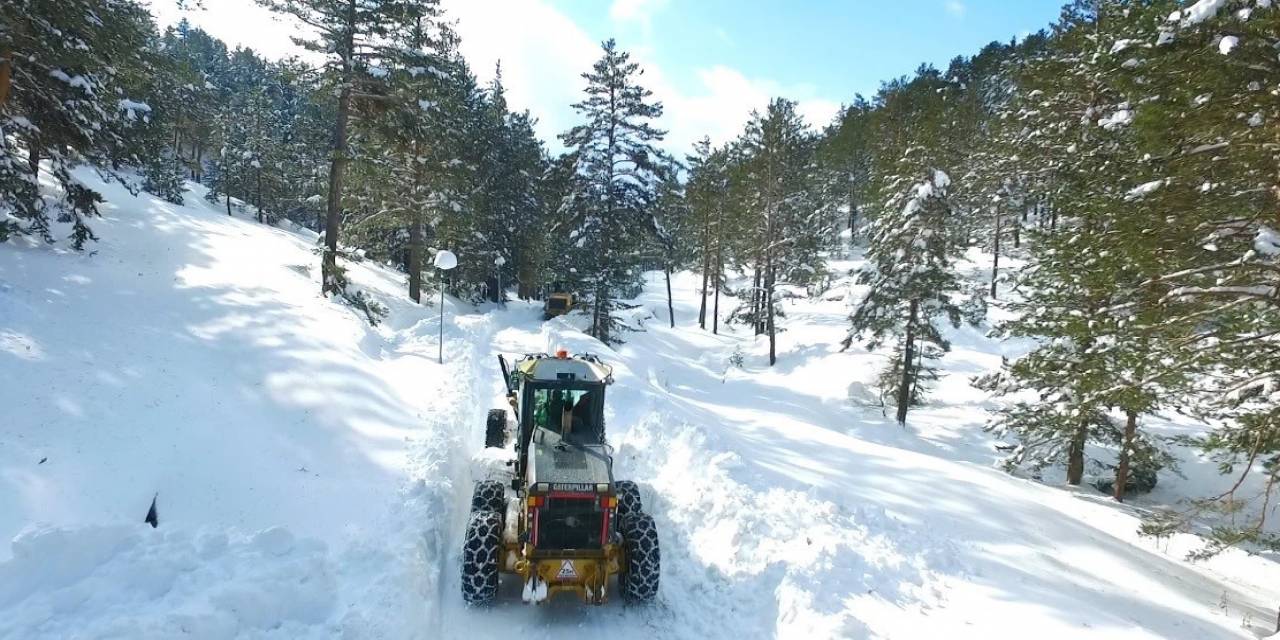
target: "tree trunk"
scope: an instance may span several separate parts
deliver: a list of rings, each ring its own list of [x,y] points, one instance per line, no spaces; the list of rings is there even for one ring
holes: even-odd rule
[[[608,324],[607,309],[605,308],[607,292],[602,284],[598,284],[596,288],[596,297],[593,316],[593,330],[592,335],[605,344],[609,344],[609,329]]]
[[[715,294],[712,315],[713,331],[713,335],[718,335],[719,303],[720,299],[721,285],[723,278],[724,265],[723,256],[723,241],[721,225],[717,224],[717,231],[714,285]]]
[[[528,300],[533,298],[535,294],[535,271],[534,260],[532,251],[524,251],[519,262],[520,266],[518,272],[518,297],[522,300]]]
[[[258,221],[261,225],[265,223],[265,216],[262,207],[262,172],[260,168],[256,172],[255,183],[255,197]]]
[[[898,392],[896,420],[901,425],[905,425],[910,404],[913,379],[913,373],[912,368],[915,355],[915,326],[917,321],[918,303],[914,298],[910,303],[909,312],[903,351],[901,357],[901,375]]]
[[[918,396],[921,373],[923,370],[923,349],[917,349],[916,352],[915,375],[913,376],[911,392],[908,398],[909,402]]]
[[[1067,472],[1067,484],[1075,486],[1082,483],[1084,470],[1084,453],[1088,432],[1088,426],[1085,422],[1077,426],[1077,431],[1073,436],[1069,446]]]
[[[232,213],[230,187],[230,182],[229,165],[225,160],[225,155],[224,158],[222,176],[223,185],[225,196],[225,203],[227,215],[231,217]]]
[[[338,293],[341,287],[338,277],[337,257],[341,218],[341,201],[344,172],[347,161],[348,148],[347,131],[351,107],[351,88],[349,84],[344,86],[340,94],[329,176],[325,231],[325,245],[322,261],[322,294]]]
[[[341,218],[341,202],[345,167],[348,161],[349,146],[348,141],[348,128],[352,103],[352,65],[355,49],[355,33],[357,25],[357,0],[348,0],[347,7],[345,40],[340,51],[342,58],[342,87],[340,92],[332,145],[332,153],[329,176],[325,231],[325,246],[322,258],[322,295],[341,292],[342,284],[339,278],[337,258]]]
[[[41,157],[41,146],[38,140],[32,139],[30,143],[29,155],[28,159],[29,167],[33,180],[37,180],[39,176]]]
[[[751,280],[751,328],[756,336],[764,333],[763,307],[764,297],[760,292],[760,285],[764,284],[763,275],[764,268],[757,259],[755,265],[755,274]]]
[[[847,223],[850,234],[850,244],[853,244],[856,239],[856,231],[858,215],[858,206],[853,193],[850,192],[848,202],[849,210]]]
[[[771,367],[776,363],[776,338],[774,306],[773,302],[775,278],[774,272],[775,268],[770,257],[769,264],[766,269],[764,299],[765,297],[765,310],[768,336],[769,338],[769,363]]]
[[[11,88],[12,68],[12,51],[7,48],[0,50],[0,108],[6,104]]]
[[[702,273],[701,298],[698,320],[699,327],[705,330],[706,326],[707,301],[708,295],[708,288],[710,273],[710,247],[704,244],[703,251]]]
[[[203,178],[202,163],[203,146],[199,143],[196,143],[195,148],[195,161],[192,170],[192,177],[197,183],[201,183]]]
[[[1002,218],[998,203],[995,207],[994,233],[993,242],[993,264],[991,274],[991,280],[990,295],[993,300],[997,299],[997,283],[1000,253],[1001,248],[1000,245],[1001,228]]]
[[[674,316],[674,312],[671,283],[671,271],[669,265],[664,268],[664,273],[666,281],[666,287],[668,302],[669,319],[671,328],[675,328]],[[705,296],[704,298],[704,308],[705,306]]]
[[[1121,451],[1116,471],[1113,495],[1116,501],[1123,503],[1130,470],[1131,460],[1136,435],[1137,415],[1134,411],[1127,411]]]
[[[423,232],[421,219],[418,215],[414,215],[409,228],[409,244],[407,269],[409,273],[409,297],[416,303],[420,303],[422,279],[422,257],[423,253],[422,230]]]

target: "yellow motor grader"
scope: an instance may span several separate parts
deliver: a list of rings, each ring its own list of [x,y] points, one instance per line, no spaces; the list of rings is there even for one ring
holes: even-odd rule
[[[544,303],[544,308],[543,317],[544,321],[567,314],[572,311],[575,305],[575,296],[571,293],[558,290],[548,295]]]
[[[653,517],[643,512],[637,484],[612,477],[612,449],[606,442],[603,422],[605,389],[613,381],[611,368],[590,354],[570,356],[563,349],[553,356],[532,353],[517,360],[511,368],[505,358],[498,356],[515,419],[513,428],[509,428],[506,410],[496,409],[488,413],[485,446],[503,448],[510,432],[515,452],[510,479],[488,479],[475,484],[463,551],[462,592],[465,602],[483,605],[497,596],[500,573],[515,574],[523,583],[522,600],[538,604],[561,592],[575,592],[585,604],[604,604],[608,599],[610,578],[617,576],[617,587],[624,600],[643,603],[652,600],[658,592],[660,559],[659,542]]]

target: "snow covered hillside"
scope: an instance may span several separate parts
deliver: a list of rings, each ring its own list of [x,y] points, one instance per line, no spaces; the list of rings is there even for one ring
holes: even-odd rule
[[[183,207],[128,193],[83,171],[78,177],[106,194],[98,242],[83,254],[15,241],[0,249],[0,501],[0,589],[0,638],[559,638],[568,636],[623,638],[1255,638],[1272,632],[1280,596],[1280,565],[1235,550],[1198,565],[1181,560],[1194,539],[1139,540],[1136,507],[1116,505],[1087,489],[1075,493],[999,472],[989,436],[980,431],[988,401],[968,386],[968,377],[997,366],[1005,349],[972,329],[958,332],[933,401],[902,430],[876,408],[850,402],[851,385],[871,381],[883,355],[838,348],[857,289],[844,280],[819,300],[789,300],[778,367],[764,367],[766,345],[739,334],[714,336],[689,326],[696,313],[695,276],[675,278],[677,329],[667,329],[664,290],[655,279],[633,317],[646,326],[613,351],[582,334],[571,318],[542,323],[538,305],[514,302],[501,309],[446,303],[444,365],[436,363],[438,307],[405,302],[403,276],[368,263],[349,266],[352,283],[390,308],[386,321],[372,328],[361,312],[320,297],[313,235],[227,216],[192,192]],[[459,550],[472,482],[486,475],[489,462],[480,452],[485,411],[501,404],[502,386],[494,355],[557,349],[598,353],[617,368],[606,414],[620,476],[637,480],[662,535],[663,571],[659,601],[648,607],[584,607],[566,597],[536,608],[520,604],[519,586],[508,580],[495,607],[467,608],[459,597]],[[141,522],[156,495],[159,528]]]

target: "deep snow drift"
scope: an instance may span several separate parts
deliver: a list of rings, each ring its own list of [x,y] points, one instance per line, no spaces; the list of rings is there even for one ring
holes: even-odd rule
[[[82,173],[109,200],[95,229],[103,239],[84,254],[19,242],[0,245],[0,402],[9,418],[0,426],[0,535],[13,544],[0,547],[0,638],[449,638],[603,636],[614,638],[876,638],[957,637],[1250,638],[1270,632],[1280,600],[1280,568],[1272,561],[1233,551],[1205,564],[1180,560],[1195,540],[1142,541],[1135,535],[1137,506],[1117,506],[1090,490],[1068,491],[998,472],[990,437],[979,430],[989,401],[968,386],[968,376],[993,368],[1015,345],[992,344],[976,328],[959,331],[931,405],[914,412],[909,430],[850,400],[850,385],[870,382],[884,355],[837,350],[857,288],[842,279],[819,300],[791,300],[777,368],[764,367],[764,345],[736,332],[718,337],[689,326],[696,315],[695,276],[675,278],[677,329],[668,329],[659,281],[642,295],[634,320],[645,326],[614,351],[582,335],[573,318],[541,323],[538,306],[514,301],[501,310],[446,303],[446,363],[436,364],[437,306],[403,301],[403,276],[367,263],[350,266],[351,281],[390,308],[386,322],[371,328],[359,311],[319,297],[313,235],[228,216],[191,193],[186,207],[137,196]],[[606,416],[619,476],[637,480],[663,537],[663,591],[654,606],[586,608],[564,598],[536,608],[520,604],[519,585],[508,579],[497,606],[464,607],[458,591],[458,550],[471,482],[491,467],[479,450],[484,413],[502,397],[494,355],[560,348],[599,353],[618,369]],[[157,492],[160,527],[154,530],[141,521]],[[1162,479],[1160,500],[1172,500],[1183,485]]]

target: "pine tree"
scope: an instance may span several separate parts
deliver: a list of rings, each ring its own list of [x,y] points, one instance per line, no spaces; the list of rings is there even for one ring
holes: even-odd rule
[[[747,208],[753,217],[749,232],[753,255],[753,277],[756,283],[747,306],[734,315],[755,325],[757,335],[766,334],[769,341],[769,362],[772,366],[777,360],[778,319],[782,313],[776,291],[780,283],[803,286],[809,284],[823,268],[819,253],[824,229],[815,172],[815,138],[796,112],[794,101],[774,99],[764,114],[755,114],[738,144],[747,159],[742,168],[747,189],[744,194]]]
[[[6,6],[0,28],[0,215],[0,241],[13,233],[31,234],[52,243],[49,212],[56,212],[58,221],[72,224],[71,240],[76,250],[95,237],[86,220],[96,215],[101,195],[78,182],[70,173],[75,166],[84,162],[110,174],[122,164],[137,162],[126,142],[130,131],[149,118],[150,108],[139,96],[126,94],[126,78],[144,65],[143,58],[153,26],[145,7],[127,0],[72,0],[56,3],[21,0]],[[61,200],[48,206],[36,185],[43,162],[63,191]]]
[[[676,325],[671,283],[671,273],[691,262],[692,253],[696,250],[684,240],[692,235],[694,225],[685,186],[681,179],[682,165],[673,158],[664,157],[657,167],[658,183],[651,208],[653,224],[649,234],[653,247],[653,253],[664,274],[669,325],[673,329]]]
[[[1272,4],[1229,0],[1185,7],[1175,2],[1158,2],[1111,45],[1127,60],[1122,77],[1142,92],[1133,123],[1140,150],[1150,168],[1139,203],[1158,224],[1147,225],[1141,245],[1130,247],[1130,253],[1151,263],[1154,273],[1137,288],[1155,300],[1158,312],[1153,329],[1178,335],[1181,348],[1148,368],[1148,379],[1180,374],[1195,376],[1197,392],[1187,399],[1187,409],[1216,427],[1209,435],[1195,440],[1223,470],[1239,479],[1230,490],[1195,502],[1190,510],[1150,524],[1148,531],[1157,534],[1193,527],[1197,517],[1207,512],[1234,514],[1230,521],[1213,527],[1205,556],[1239,543],[1280,550],[1280,536],[1268,531],[1265,506],[1253,519],[1234,516],[1242,500],[1255,499],[1265,505],[1274,500],[1280,484],[1280,360],[1275,328],[1280,325],[1280,220],[1276,215],[1278,186],[1274,143],[1280,118],[1271,90],[1280,74],[1272,36],[1280,25],[1280,12]],[[1245,478],[1261,469],[1263,488],[1257,496],[1240,495]]]
[[[420,14],[398,35],[399,55],[388,62],[385,78],[386,89],[379,116],[366,118],[356,130],[364,150],[350,199],[357,204],[354,231],[367,246],[374,242],[375,254],[398,258],[408,275],[408,296],[416,302],[420,301],[428,235],[438,231],[445,210],[458,204],[459,168],[455,165],[464,132],[457,122],[475,83],[460,60],[451,59],[445,49],[448,32],[440,30],[437,11]]]
[[[215,124],[219,111],[229,102],[230,93],[226,85],[229,77],[229,55],[225,44],[200,29],[192,29],[184,19],[177,26],[166,31],[161,42],[161,53],[168,59],[171,71],[166,75],[164,92],[170,98],[159,106],[165,120],[172,128],[173,148],[179,160],[188,169],[191,180],[202,181],[204,174],[204,166],[216,135]]]
[[[954,266],[964,237],[957,237],[958,218],[950,197],[952,182],[942,163],[951,160],[944,136],[947,132],[946,99],[957,89],[931,68],[922,68],[914,81],[891,85],[881,92],[881,122],[878,127],[882,148],[877,150],[875,178],[878,196],[871,204],[867,264],[858,275],[858,282],[869,287],[868,293],[850,315],[851,331],[843,344],[845,348],[864,335],[869,349],[877,348],[888,338],[896,342],[891,369],[899,373],[895,386],[887,390],[896,398],[898,423],[905,424],[912,401],[923,396],[921,380],[934,375],[925,363],[951,348],[938,323],[939,319],[958,327],[964,315],[954,298],[964,289]]]
[[[545,154],[532,129],[532,121],[528,113],[514,114],[509,111],[499,68],[478,105],[476,133],[468,139],[476,154],[476,170],[471,200],[471,235],[475,251],[485,258],[476,261],[472,278],[484,284],[491,300],[498,301],[500,297],[497,286],[518,283],[526,293],[536,284],[538,259],[542,248],[542,235],[538,232],[543,226],[547,208],[538,185],[544,170]]]
[[[1018,316],[1001,329],[1009,335],[1040,337],[1040,347],[1008,365],[1003,373],[985,378],[979,386],[1006,394],[1033,391],[1039,402],[1018,402],[1000,411],[990,427],[1001,435],[1017,435],[1020,441],[1008,464],[1039,467],[1065,460],[1068,484],[1080,484],[1084,475],[1088,444],[1120,448],[1115,493],[1122,500],[1131,462],[1138,455],[1153,469],[1163,463],[1157,444],[1138,433],[1138,418],[1155,410],[1180,382],[1178,376],[1149,376],[1148,364],[1167,358],[1168,337],[1153,327],[1152,298],[1136,286],[1159,270],[1158,263],[1145,258],[1146,229],[1162,223],[1133,196],[1147,170],[1134,146],[1132,93],[1117,77],[1125,62],[1114,54],[1110,44],[1137,15],[1121,3],[1108,0],[1082,0],[1067,7],[1046,49],[1032,60],[1022,81],[1030,102],[1021,116],[1026,130],[1035,132],[1031,141],[1059,159],[1052,168],[1055,214],[1061,217],[1058,230],[1033,229],[1030,263],[1019,275],[1017,287],[1023,296],[1009,306]],[[1124,416],[1123,428],[1113,418],[1113,408]],[[1030,153],[1023,162],[1037,163],[1040,159]]]
[[[691,237],[695,238],[701,277],[700,300],[698,323],[700,328],[706,330],[709,297],[712,287],[715,292],[711,310],[713,330],[718,330],[718,295],[723,279],[722,237],[728,204],[729,172],[727,151],[723,149],[713,149],[709,138],[704,138],[695,145],[693,155],[688,156],[689,173],[686,196],[692,223],[696,228]]]
[[[655,146],[666,135],[650,123],[662,115],[662,104],[651,101],[652,93],[637,83],[641,68],[610,39],[602,43],[603,55],[583,77],[587,81],[586,98],[573,108],[586,121],[560,136],[570,150],[574,171],[569,194],[562,205],[563,215],[570,220],[568,238],[586,270],[578,275],[586,286],[591,307],[591,335],[604,342],[616,342],[621,323],[615,315],[618,294],[638,284],[644,241],[639,229],[651,228],[651,203],[658,179],[656,172],[659,153]]]
[[[935,319],[940,317],[956,327],[961,323],[961,311],[952,298],[962,289],[954,268],[955,243],[949,236],[948,224],[955,218],[947,195],[951,180],[943,170],[935,169],[925,173],[901,193],[889,193],[882,210],[875,215],[869,229],[868,265],[859,273],[858,282],[869,286],[868,293],[851,314],[852,329],[844,344],[847,349],[858,336],[866,335],[868,348],[875,349],[890,335],[897,340],[890,370],[899,374],[887,394],[896,397],[898,423],[905,424],[909,407],[923,397],[921,379],[934,376],[930,368],[923,363],[925,359],[933,360],[950,347]]]
[[[322,265],[322,294],[342,292],[344,281],[337,261],[342,216],[345,169],[350,161],[349,130],[356,102],[378,102],[378,77],[385,73],[383,62],[400,51],[386,42],[397,29],[413,24],[418,16],[436,9],[435,0],[258,0],[259,4],[273,11],[289,15],[306,25],[317,34],[315,39],[294,39],[306,49],[326,56],[326,65],[338,93],[337,108],[333,125]]]
[[[830,183],[831,197],[843,201],[842,205],[845,216],[843,227],[847,230],[851,241],[856,240],[859,227],[862,222],[864,203],[872,197],[869,191],[873,165],[872,146],[874,106],[858,94],[852,104],[845,107],[839,119],[838,125],[828,132],[823,142],[821,156]]]

